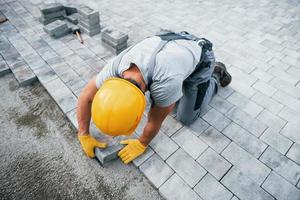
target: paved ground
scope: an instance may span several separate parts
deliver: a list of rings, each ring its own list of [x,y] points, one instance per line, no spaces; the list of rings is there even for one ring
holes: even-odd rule
[[[154,34],[161,29],[184,30],[209,39],[214,43],[217,58],[227,64],[234,79],[230,87],[221,90],[209,107],[191,127],[183,127],[170,116],[163,126],[161,131],[151,144],[146,154],[134,163],[166,199],[300,199],[300,122],[300,8],[299,1],[287,0],[235,1],[231,0],[219,1],[185,1],[181,0],[167,1],[125,1],[120,0],[106,1],[83,1],[94,8],[100,10],[102,24],[112,25],[128,33],[132,44],[147,36]],[[10,18],[10,21],[0,26],[0,32],[4,46],[13,46],[8,53],[2,50],[2,55],[8,64],[15,65],[11,61],[11,51],[17,51],[63,111],[72,119],[76,105],[76,97],[89,78],[101,70],[106,61],[114,55],[102,45],[100,35],[90,38],[84,35],[86,42],[84,46],[80,45],[76,39],[70,35],[58,40],[52,39],[43,32],[41,24],[35,19],[40,15],[36,6],[42,1],[37,0],[17,1],[1,0],[1,11]]]

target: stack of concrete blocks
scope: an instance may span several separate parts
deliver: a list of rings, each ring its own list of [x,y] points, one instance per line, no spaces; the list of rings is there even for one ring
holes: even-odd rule
[[[127,45],[128,35],[115,29],[111,28],[106,28],[102,33],[102,40],[110,46],[112,47],[116,54],[118,54],[122,51],[127,48]]]
[[[89,36],[93,36],[99,33],[100,33],[100,21],[99,12],[94,10],[89,7],[85,6],[82,6],[78,8],[79,18],[79,26],[82,32],[84,32],[88,34]]]
[[[41,16],[39,19],[39,20],[42,24],[46,25],[57,20],[62,20],[65,18],[66,14],[66,13],[65,9],[63,5],[59,3],[50,3],[48,4],[42,4],[39,8],[41,12]]]
[[[71,33],[71,29],[67,26],[66,22],[65,22],[61,20],[57,20],[45,26],[44,27],[44,31],[48,33],[51,36],[55,38],[58,38],[70,33]]]
[[[66,13],[67,16],[65,18],[70,22],[76,25],[78,24],[79,14],[77,13],[78,11],[76,7],[76,5],[72,4],[68,4],[64,6]]]

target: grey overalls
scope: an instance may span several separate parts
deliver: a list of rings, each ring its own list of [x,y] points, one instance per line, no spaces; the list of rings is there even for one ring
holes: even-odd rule
[[[168,32],[156,36],[161,37],[161,42],[153,52],[151,56],[150,61],[147,65],[149,67],[148,76],[148,88],[150,88],[152,81],[153,72],[155,67],[156,60],[156,56],[161,49],[170,41],[182,39],[188,40],[192,40],[197,41],[199,45],[202,49],[200,60],[196,67],[194,71],[183,83],[183,97],[177,103],[177,119],[186,125],[190,124],[199,117],[201,110],[206,106],[207,106],[217,91],[217,83],[216,79],[212,76],[215,65],[215,59],[214,54],[212,48],[212,43],[205,39],[196,37],[186,32],[175,33],[173,32]],[[119,66],[121,60],[124,54],[125,54],[132,48],[130,47],[119,54],[117,59],[114,60],[113,66]]]

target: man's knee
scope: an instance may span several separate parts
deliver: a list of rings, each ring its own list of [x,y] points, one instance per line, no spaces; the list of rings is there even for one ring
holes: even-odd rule
[[[200,113],[195,114],[197,115],[193,114],[195,115],[191,114],[183,114],[185,115],[179,114],[177,113],[176,119],[180,121],[183,125],[187,126],[191,124],[199,117]]]

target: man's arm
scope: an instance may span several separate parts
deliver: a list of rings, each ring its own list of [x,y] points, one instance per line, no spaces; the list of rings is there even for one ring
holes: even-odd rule
[[[174,103],[167,107],[164,107],[152,106],[148,114],[148,120],[143,132],[142,136],[139,138],[140,142],[144,145],[147,146],[150,142],[156,135],[158,133],[162,123],[167,116],[173,109],[175,105],[175,103]]]
[[[97,90],[96,83],[96,78],[93,78],[85,87],[81,93],[79,97],[77,108],[77,112],[78,130],[78,134],[81,135],[86,135],[89,133],[89,129],[91,117],[91,107],[93,99],[98,89]]]

